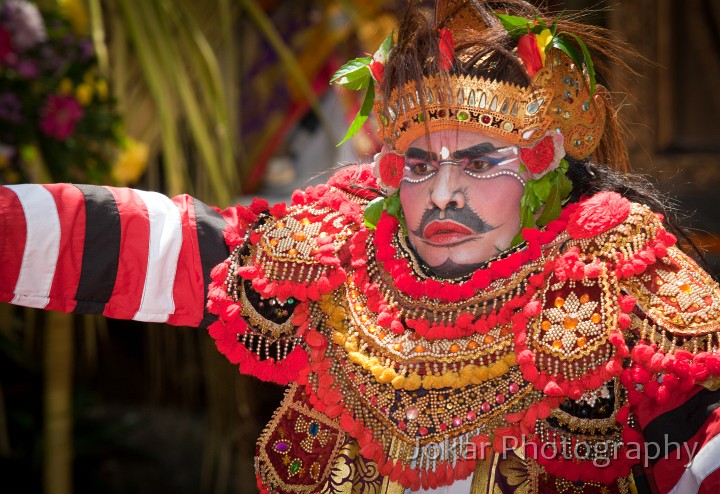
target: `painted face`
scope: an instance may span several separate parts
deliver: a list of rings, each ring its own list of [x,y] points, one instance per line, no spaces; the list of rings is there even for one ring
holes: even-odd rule
[[[405,153],[406,165],[400,189],[400,198],[407,225],[410,243],[420,258],[440,277],[454,277],[468,274],[509,246],[520,226],[520,202],[524,187],[524,178],[519,175],[520,162],[517,147],[500,140],[476,132],[442,130],[419,138],[412,142]]]

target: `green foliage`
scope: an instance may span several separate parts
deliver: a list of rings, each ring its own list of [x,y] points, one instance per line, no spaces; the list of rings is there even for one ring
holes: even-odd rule
[[[577,67],[584,67],[587,72],[589,82],[590,96],[594,96],[596,84],[596,76],[593,62],[589,51],[583,40],[576,35],[565,31],[557,32],[557,25],[560,15],[553,22],[549,29],[552,34],[551,46],[560,50],[568,56]],[[495,13],[496,17],[500,20],[504,28],[507,30],[508,34],[516,39],[523,35],[528,33],[539,34],[544,30],[548,28],[540,17],[536,15],[535,20],[531,20],[521,17]],[[563,36],[568,36],[574,39],[580,49],[582,56],[572,44],[566,40]]]
[[[366,89],[362,105],[342,140],[336,145],[339,146],[354,136],[363,126],[372,110],[375,96],[375,83],[375,79],[370,69],[370,64],[375,63],[383,64],[395,44],[392,32],[383,42],[374,56],[358,58],[345,63],[331,78],[330,83],[334,83],[351,90],[357,90]]]
[[[558,167],[539,178],[528,180],[525,186],[524,194],[521,200],[521,230],[527,228],[542,227],[560,216],[562,207],[570,193],[572,189],[572,182],[565,176],[570,164],[563,158]],[[523,240],[520,232],[513,240],[512,245],[517,245]]]
[[[371,229],[375,229],[383,211],[385,211],[391,216],[395,217],[399,220],[404,232],[406,229],[403,213],[398,191],[397,192],[387,197],[379,197],[373,200],[365,207],[364,214],[364,222],[365,226]]]

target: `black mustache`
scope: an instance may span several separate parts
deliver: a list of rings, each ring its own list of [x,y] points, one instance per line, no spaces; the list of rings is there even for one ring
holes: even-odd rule
[[[495,229],[496,227],[488,223],[469,208],[450,208],[443,210],[436,207],[425,211],[421,219],[419,226],[412,232],[417,236],[422,238],[424,231],[428,224],[434,221],[449,220],[463,225],[471,229],[477,234],[486,233]]]

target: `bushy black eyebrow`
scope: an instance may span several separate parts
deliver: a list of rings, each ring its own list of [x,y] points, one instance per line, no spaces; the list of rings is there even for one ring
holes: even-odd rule
[[[438,157],[436,153],[425,150],[418,148],[411,147],[406,150],[405,157],[410,159],[414,159],[427,160],[429,159],[437,161]]]
[[[454,151],[451,155],[453,159],[461,159],[465,158],[482,156],[497,151],[499,148],[488,142],[484,142],[467,148]]]

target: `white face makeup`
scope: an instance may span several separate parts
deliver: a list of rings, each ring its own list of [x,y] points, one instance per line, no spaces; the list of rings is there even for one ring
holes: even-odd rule
[[[520,206],[525,180],[519,173],[520,165],[517,147],[500,140],[475,132],[443,130],[414,140],[405,152],[406,166],[400,189],[400,198],[407,225],[410,243],[420,258],[440,277],[454,277],[468,274],[509,246],[520,226]]]

